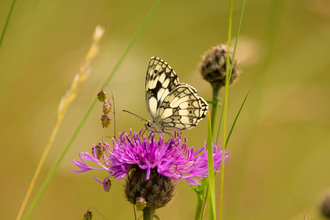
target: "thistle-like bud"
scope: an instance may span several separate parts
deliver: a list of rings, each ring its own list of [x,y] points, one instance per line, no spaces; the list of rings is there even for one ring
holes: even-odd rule
[[[92,212],[88,210],[84,215],[84,220],[92,220]]]
[[[108,115],[111,110],[112,105],[111,104],[109,101],[105,101],[103,105],[103,113],[106,115]]]
[[[228,47],[225,45],[214,46],[209,52],[205,53],[202,59],[202,63],[200,65],[200,71],[205,80],[211,83],[212,87],[215,88],[219,88],[225,85],[226,78],[226,74],[227,64],[226,66],[228,51]],[[234,83],[239,75],[240,71],[237,68],[237,61],[238,60],[234,59],[234,63],[233,60],[233,52],[234,51],[230,50],[229,67],[233,63],[232,73],[231,75],[230,84]]]
[[[104,152],[104,144],[101,140],[101,142],[99,142],[99,144],[95,146],[96,154],[96,155],[99,160],[102,156]],[[94,146],[92,149],[92,155],[94,155]]]
[[[107,98],[107,96],[105,92],[101,90],[97,95],[97,97],[99,101],[104,103]]]
[[[110,179],[108,177],[105,181],[104,179],[104,185],[105,187],[104,188],[105,192],[109,192],[111,188],[111,186],[112,184]]]
[[[152,212],[157,209],[163,207],[171,200],[174,195],[174,191],[175,187],[174,181],[169,177],[164,176],[157,173],[156,169],[152,169],[150,173],[150,177],[147,181],[146,176],[147,170],[140,169],[137,165],[130,172],[126,180],[125,189],[125,195],[128,201],[135,205],[143,199],[146,203],[145,208],[144,206],[144,211],[149,210],[147,211]]]
[[[330,192],[328,191],[323,198],[321,202],[320,209],[321,213],[326,217],[330,219]]]
[[[101,123],[104,129],[105,126],[106,128],[109,127],[109,126],[111,122],[111,118],[110,117],[106,115],[102,115],[101,118]]]

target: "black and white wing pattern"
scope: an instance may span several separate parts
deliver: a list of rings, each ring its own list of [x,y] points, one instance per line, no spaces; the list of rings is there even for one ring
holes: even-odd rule
[[[177,75],[173,69],[163,60],[153,56],[148,62],[145,85],[146,91],[146,107],[151,120],[146,125],[147,129],[154,132],[163,133],[179,130],[186,130],[195,127],[201,119],[205,117],[208,109],[208,105],[205,100],[197,95],[197,90],[188,84],[180,83]]]

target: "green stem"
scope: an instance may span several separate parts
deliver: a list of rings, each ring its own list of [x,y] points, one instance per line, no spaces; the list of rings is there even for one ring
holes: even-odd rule
[[[143,209],[143,220],[152,220],[154,216],[155,210],[151,210],[147,208]]]
[[[221,100],[219,93],[221,86],[212,84],[213,94],[212,103],[211,122],[211,128],[212,134],[213,134],[216,117],[218,106]],[[208,197],[205,193],[205,192],[208,193],[208,186],[207,189],[203,189],[202,192],[198,192],[199,195],[198,196],[197,207],[195,215],[195,220],[197,220],[203,218],[201,214],[205,212],[204,211],[206,199]]]
[[[8,14],[3,30],[0,38],[0,48],[2,44],[2,40],[3,41],[5,35],[8,24],[11,17],[14,6],[16,2],[16,0],[13,0]]]
[[[199,195],[198,197],[197,206],[195,216],[195,220],[199,220],[201,215],[202,209],[204,203],[204,199],[201,199]]]
[[[213,135],[214,129],[214,128],[217,112],[218,106],[220,102],[219,89],[220,91],[221,86],[217,85],[212,85],[213,90],[212,103],[211,121],[211,125],[212,133]]]
[[[193,186],[192,188],[194,189],[197,194],[197,206],[195,216],[195,220],[200,220],[202,215],[202,211],[204,210],[204,206],[206,197],[205,196],[206,190],[208,183],[207,179],[206,178],[202,180],[201,185],[197,186]]]
[[[225,149],[227,140],[226,139],[226,134],[227,116],[228,96],[229,84],[230,80],[229,76],[230,72],[229,73],[230,67],[230,56],[231,38],[232,26],[233,6],[233,0],[230,0],[229,10],[229,14],[228,35],[228,51],[226,65],[226,81],[223,108],[223,113],[222,111],[223,117],[223,127],[222,158],[221,172],[220,185],[220,195],[219,220],[222,220],[223,214],[223,201],[224,183],[225,163]],[[234,63],[234,59],[233,57],[233,61]]]
[[[209,187],[207,187],[205,193],[205,198],[203,202],[202,211],[202,215],[200,216],[200,220],[203,220],[204,219],[205,209],[209,194]]]
[[[208,196],[209,208],[209,219],[211,220],[215,220],[216,216],[215,201],[215,187],[214,166],[213,149],[212,140],[213,142],[212,136],[212,132],[210,120],[210,116],[208,113],[208,132],[207,145],[208,165],[209,174],[208,175],[209,183],[208,187],[210,195]]]

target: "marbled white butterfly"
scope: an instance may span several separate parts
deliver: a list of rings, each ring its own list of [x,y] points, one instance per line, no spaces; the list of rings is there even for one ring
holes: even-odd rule
[[[197,95],[197,90],[188,84],[180,83],[177,75],[173,69],[162,59],[152,56],[148,63],[145,82],[146,96],[146,105],[149,116],[151,120],[146,124],[146,128],[152,132],[165,133],[178,130],[186,130],[195,127],[201,119],[205,117],[208,109],[208,105],[206,101]]]

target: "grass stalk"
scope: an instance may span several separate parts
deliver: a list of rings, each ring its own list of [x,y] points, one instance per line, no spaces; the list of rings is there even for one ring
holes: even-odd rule
[[[226,133],[227,115],[228,97],[229,83],[230,79],[229,76],[230,70],[229,72],[230,66],[230,55],[231,39],[232,25],[233,5],[233,0],[230,0],[229,13],[228,35],[228,51],[226,65],[226,80],[225,91],[223,107],[223,113],[222,111],[223,117],[223,134],[222,147],[222,151],[224,152],[226,144]],[[222,156],[222,160],[223,162],[221,165],[221,170],[220,191],[220,202],[219,215],[219,219],[222,220],[223,212],[223,195],[224,183],[225,165],[224,160],[225,162],[225,155],[223,152]]]
[[[28,219],[35,207],[40,198],[47,186],[58,167],[69,149],[75,139],[80,131],[92,110],[97,102],[97,98],[96,97],[88,109],[82,120],[76,129],[65,148],[63,150],[61,154],[51,170],[37,193],[36,197],[35,197],[30,206],[25,216],[24,215],[24,219]],[[131,48],[134,44],[144,29],[161,2],[161,0],[157,0],[152,7],[146,17],[137,30],[128,44],[124,51],[119,60],[111,72],[103,87],[104,88],[109,84],[112,78],[127,55]]]
[[[36,170],[33,177],[31,181],[27,192],[24,199],[17,216],[17,220],[21,219],[23,213],[36,182],[50,149],[53,143],[59,128],[62,122],[67,109],[75,98],[82,84],[85,82],[86,78],[90,71],[90,62],[94,59],[98,52],[98,44],[102,37],[104,32],[104,28],[97,26],[93,37],[93,41],[91,46],[89,50],[85,56],[82,64],[79,69],[79,72],[75,76],[70,88],[69,88],[66,93],[62,98],[58,110],[55,125],[50,138],[45,148]]]
[[[228,136],[228,139],[226,139],[226,126],[227,116],[228,96],[229,82],[230,82],[232,70],[234,62],[237,44],[241,26],[243,17],[243,14],[245,6],[245,0],[243,0],[243,1],[238,29],[235,44],[232,60],[234,61],[231,64],[229,63],[230,59],[229,60],[230,56],[227,56],[226,69],[226,79],[225,94],[223,110],[224,123],[223,130],[223,139],[222,148],[223,152],[225,150],[232,131],[238,116],[242,108],[249,93],[249,91],[237,115],[231,130]],[[223,200],[224,178],[224,163],[222,163],[221,171],[221,175],[220,196],[220,214],[219,219],[222,220],[223,212]],[[229,16],[228,38],[228,50],[230,50],[231,34],[232,24],[233,2],[233,0],[230,1]],[[223,156],[222,160],[224,160],[224,154],[221,156]]]

